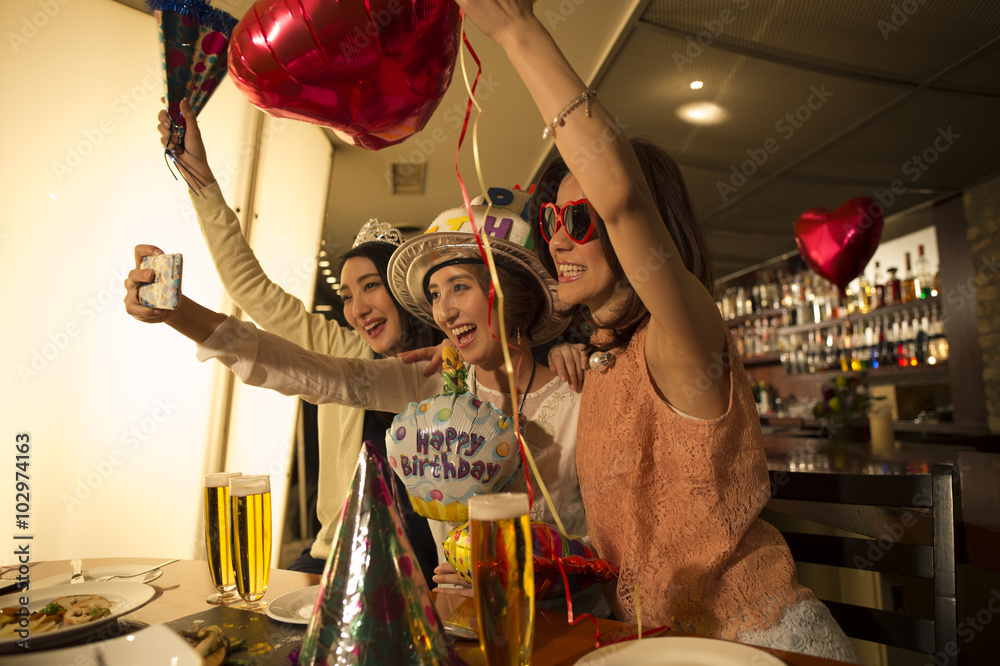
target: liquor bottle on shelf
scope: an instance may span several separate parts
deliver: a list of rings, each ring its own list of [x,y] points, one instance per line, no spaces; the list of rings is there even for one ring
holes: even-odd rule
[[[738,286],[736,290],[734,307],[735,317],[741,317],[749,313],[745,311],[745,291],[743,286]]]
[[[881,330],[880,333],[880,341],[881,347],[880,352],[880,356],[882,363],[881,367],[890,367],[896,364],[895,343],[893,330],[889,321],[888,315],[884,315],[880,323]]]
[[[876,261],[875,264],[873,276],[873,288],[875,292],[875,297],[873,307],[881,307],[886,305],[885,283],[880,270],[880,262]]]
[[[924,308],[920,314],[919,323],[919,328],[916,339],[917,353],[918,364],[922,365],[929,362],[929,330],[930,312],[928,308]]]
[[[772,306],[770,299],[770,294],[768,286],[768,282],[769,278],[768,273],[765,272],[761,274],[759,288],[759,312],[763,312],[769,310]]]
[[[864,330],[861,325],[853,326],[852,339],[852,354],[850,364],[852,371],[859,371],[867,367],[869,349],[865,343]],[[850,321],[848,325],[850,328]]]
[[[869,367],[876,369],[882,367],[887,361],[883,355],[884,348],[886,343],[883,329],[876,320],[873,324],[873,341],[869,358]]]
[[[857,296],[858,308],[862,314],[869,312],[872,308],[872,286],[863,270],[859,277],[859,283]]]
[[[936,272],[933,277],[932,286],[932,296],[937,296],[941,294],[941,284],[940,263]]]
[[[813,293],[814,297],[812,301],[813,319],[814,323],[822,323],[828,319],[827,290],[828,284],[825,280],[817,279],[813,280]]]
[[[802,280],[802,284],[800,290],[800,298],[796,310],[796,319],[797,325],[810,324],[815,322],[813,315],[812,302],[815,297],[812,284],[812,278],[809,274],[805,274]]]
[[[897,332],[896,346],[897,364],[900,367],[909,367],[912,356],[910,346],[911,342],[909,326],[909,320],[905,314],[903,316],[894,318],[894,328]]]
[[[927,364],[935,364],[947,360],[949,353],[949,347],[947,339],[944,332],[943,322],[941,322],[937,305],[931,311],[929,326],[928,355]]]
[[[916,264],[916,282],[918,298],[923,299],[930,298],[933,294],[933,278],[930,273],[929,267],[929,263],[925,255],[924,244],[918,245],[918,256]]]
[[[832,284],[830,284],[827,291],[828,297],[828,319],[838,319],[846,316],[846,310],[843,306],[843,302],[839,288]]]
[[[782,271],[780,275],[780,289],[781,293],[780,298],[780,306],[786,309],[792,307],[793,303],[792,294],[792,287],[793,281],[791,275],[786,271]]]
[[[846,372],[852,370],[852,338],[850,320],[841,325],[839,334],[840,336],[840,354],[839,359],[841,371]]]
[[[915,277],[912,270],[910,253],[908,251],[904,253],[905,267],[905,272],[901,284],[901,302],[905,303],[915,301],[918,297],[915,282]]]
[[[887,268],[889,276],[886,281],[885,292],[886,300],[885,304],[890,305],[897,304],[902,302],[902,289],[901,282],[896,276],[898,269],[894,267]]]
[[[796,325],[802,323],[798,316],[803,294],[803,282],[801,273],[797,273],[790,279],[790,301],[788,310],[792,317],[792,325]]]

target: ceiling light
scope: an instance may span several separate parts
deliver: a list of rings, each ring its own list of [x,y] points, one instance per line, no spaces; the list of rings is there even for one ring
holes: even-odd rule
[[[56,194],[52,192],[49,193],[49,198],[53,200],[58,200],[58,198]]]
[[[336,282],[336,278],[332,277],[328,277],[327,276],[326,281],[328,284],[335,284]]]
[[[711,102],[695,102],[681,107],[677,110],[677,114],[681,119],[694,124],[701,125],[708,125],[720,123],[726,119],[728,113],[720,106]]]
[[[318,266],[323,267],[329,267],[330,265],[330,261],[325,259],[318,261]]]
[[[698,90],[702,88],[704,84],[702,81],[692,81],[690,84],[690,88],[693,90]]]
[[[321,270],[321,272],[322,274],[327,276],[331,275],[332,271],[328,268]]]

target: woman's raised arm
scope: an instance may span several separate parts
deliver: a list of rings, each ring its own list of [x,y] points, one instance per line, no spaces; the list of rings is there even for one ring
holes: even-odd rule
[[[469,18],[503,49],[527,87],[540,111],[539,140],[546,125],[580,188],[602,218],[614,250],[633,288],[652,316],[647,342],[647,361],[660,389],[670,390],[670,385],[683,385],[701,378],[724,348],[725,330],[711,293],[685,265],[656,204],[635,151],[597,95],[591,95],[540,21],[534,16],[530,0],[457,0]],[[728,380],[706,390],[724,403],[728,400]],[[554,192],[547,196],[554,201]]]

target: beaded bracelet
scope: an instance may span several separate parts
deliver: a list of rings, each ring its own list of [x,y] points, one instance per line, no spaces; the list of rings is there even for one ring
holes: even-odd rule
[[[565,125],[565,118],[581,104],[585,104],[586,117],[591,117],[590,103],[590,99],[596,95],[596,92],[588,89],[565,106],[553,120],[549,126],[544,129],[542,136],[543,140],[554,138],[556,127]]]

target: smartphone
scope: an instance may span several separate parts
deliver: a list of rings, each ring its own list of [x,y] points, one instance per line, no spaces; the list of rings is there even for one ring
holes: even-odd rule
[[[142,257],[140,268],[153,270],[155,274],[154,282],[141,285],[138,292],[140,302],[146,307],[158,309],[178,309],[181,292],[182,254],[177,253]]]

